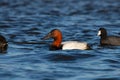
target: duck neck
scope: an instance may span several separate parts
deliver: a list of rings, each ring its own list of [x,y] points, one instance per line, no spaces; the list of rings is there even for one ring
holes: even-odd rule
[[[107,35],[107,31],[104,31],[102,35],[101,33],[101,39],[106,39]]]
[[[101,35],[101,39],[106,39],[107,35],[107,33],[103,34],[105,35]]]
[[[61,46],[62,38],[62,36],[58,36],[60,37],[54,38],[54,43],[53,41],[52,46],[59,47]]]

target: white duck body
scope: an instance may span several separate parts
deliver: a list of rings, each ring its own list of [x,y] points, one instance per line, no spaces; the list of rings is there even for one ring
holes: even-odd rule
[[[63,45],[62,50],[68,50],[75,49],[84,50],[88,49],[88,44],[85,42],[73,41],[68,41],[60,43]]]

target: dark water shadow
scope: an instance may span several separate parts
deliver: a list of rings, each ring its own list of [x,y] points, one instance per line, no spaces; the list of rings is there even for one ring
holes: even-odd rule
[[[59,53],[53,54],[55,53],[51,54],[49,54],[44,56],[44,58],[48,60],[48,61],[57,62],[73,62],[80,59],[80,60],[94,57],[97,55],[89,54],[65,54],[61,53],[63,54]]]

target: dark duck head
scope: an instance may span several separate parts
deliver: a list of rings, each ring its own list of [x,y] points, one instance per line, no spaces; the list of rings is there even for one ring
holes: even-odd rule
[[[105,28],[100,28],[98,32],[98,36],[102,37],[100,38],[103,39],[107,38],[107,32]]]

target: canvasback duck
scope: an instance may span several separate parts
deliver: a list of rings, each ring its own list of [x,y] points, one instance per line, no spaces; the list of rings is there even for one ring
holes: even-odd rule
[[[1,53],[6,52],[8,44],[5,38],[5,36],[4,38],[1,34],[0,37],[0,51]]]
[[[98,32],[98,36],[100,36],[101,37],[100,42],[101,47],[102,46],[107,45],[120,46],[120,37],[118,36],[107,36],[107,32],[105,28],[100,28]]]
[[[89,45],[85,42],[71,41],[62,42],[62,34],[60,30],[56,29],[53,30],[46,35],[46,36],[41,39],[45,40],[51,38],[55,39],[54,40],[50,47],[50,50],[60,50],[58,49],[66,50],[70,50],[75,49],[84,50],[91,49]]]

